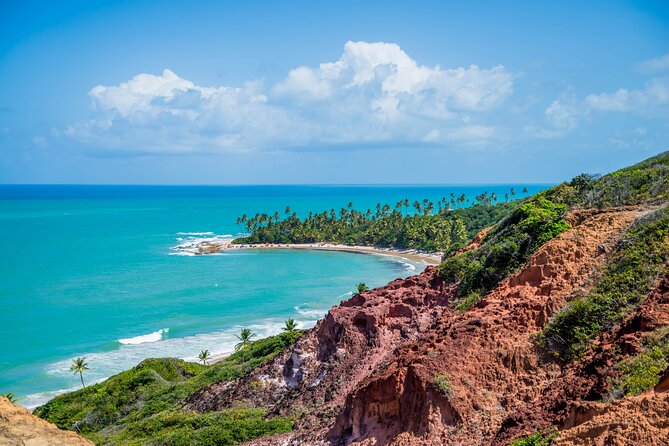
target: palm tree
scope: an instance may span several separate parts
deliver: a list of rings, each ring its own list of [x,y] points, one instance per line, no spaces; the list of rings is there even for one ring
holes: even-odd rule
[[[251,339],[257,335],[247,328],[243,328],[239,334],[235,336],[241,341],[235,346],[235,350],[238,351],[247,347],[252,343]]]
[[[83,388],[87,387],[84,385],[83,375],[83,371],[89,370],[88,365],[85,357],[78,357],[72,361],[72,366],[71,364],[70,370],[75,374],[79,374]]]
[[[285,321],[285,325],[283,328],[284,331],[288,332],[292,332],[296,330],[297,326],[297,324],[293,318],[290,318]]]
[[[364,292],[369,290],[369,289],[364,282],[359,282],[356,287],[357,289],[357,293],[360,294]]]
[[[8,399],[12,404],[16,403],[17,399],[14,393],[6,393],[4,394],[0,394],[0,397],[4,397]]]
[[[203,350],[199,353],[198,358],[203,364],[203,365],[207,365],[207,361],[210,357],[211,356],[209,351],[210,350],[207,349]]]

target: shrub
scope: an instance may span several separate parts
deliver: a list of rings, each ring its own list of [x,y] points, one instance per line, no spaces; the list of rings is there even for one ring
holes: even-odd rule
[[[588,296],[575,300],[553,318],[539,336],[539,341],[553,357],[566,361],[581,356],[589,347],[591,340],[601,332],[611,328],[633,309],[644,300],[669,256],[669,244],[666,239],[669,235],[669,212],[666,208],[654,212],[652,215],[639,221],[628,230],[620,244],[607,263],[603,276],[593,291]]]
[[[180,446],[196,445],[200,446],[211,445],[235,445],[250,439],[273,434],[290,431],[293,427],[293,420],[288,418],[266,418],[266,411],[259,409],[233,408],[215,412],[199,413],[174,410],[166,411],[146,419],[122,425],[120,430],[109,437],[107,442],[114,444],[132,442]]]
[[[570,182],[555,187],[547,191],[546,197],[557,202],[588,207],[602,207],[646,203],[659,203],[669,198],[669,152],[665,152],[635,165],[625,168],[598,178],[592,175],[584,174],[579,175]]]
[[[472,292],[463,299],[458,301],[458,302],[454,307],[455,312],[464,312],[470,309],[477,303],[481,300],[481,295],[477,292]]]
[[[446,372],[440,372],[433,377],[433,383],[435,387],[439,390],[439,392],[446,396],[452,396],[453,392],[452,385],[449,377]]]
[[[631,396],[637,395],[654,387],[657,385],[663,372],[669,367],[669,335],[666,328],[656,331],[661,335],[657,338],[651,338],[645,342],[646,345],[644,351],[636,356],[625,360],[616,365],[619,375],[616,379],[612,380],[611,385],[614,395]]]
[[[515,440],[508,445],[510,446],[549,446],[553,439],[557,438],[558,432],[556,431],[552,431],[550,432],[540,432],[529,435]]]
[[[458,296],[462,297],[486,294],[505,277],[523,264],[537,248],[570,227],[563,217],[567,209],[566,205],[553,203],[540,194],[517,207],[490,231],[479,247],[446,259],[439,267],[439,275],[448,283],[458,284]]]
[[[99,443],[109,443],[109,435],[123,427],[124,438],[132,439],[143,429],[149,429],[153,426],[164,430],[164,444],[190,444],[191,438],[184,433],[185,426],[190,423],[203,423],[209,419],[186,416],[183,412],[174,411],[188,396],[206,386],[217,382],[235,379],[244,375],[254,368],[268,361],[294,342],[304,332],[295,330],[255,341],[244,350],[234,353],[222,361],[206,367],[198,364],[172,358],[146,359],[135,367],[89,387],[58,396],[35,410],[34,414],[49,421],[64,429],[71,429],[76,424],[79,431]],[[247,425],[249,432],[261,431],[266,428],[256,420],[264,416],[256,413],[251,424]],[[169,423],[181,425],[178,433],[170,434]],[[233,412],[226,412],[222,420],[232,416]]]

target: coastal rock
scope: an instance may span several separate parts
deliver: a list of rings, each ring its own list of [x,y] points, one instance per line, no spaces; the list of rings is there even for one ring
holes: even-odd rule
[[[652,394],[622,403],[593,403],[592,399],[601,399],[613,366],[611,351],[622,351],[625,356],[639,353],[643,335],[669,323],[669,278],[660,282],[653,294],[635,313],[601,339],[589,357],[567,367],[543,359],[532,340],[553,315],[573,299],[588,292],[598,279],[602,266],[619,241],[622,232],[646,211],[626,207],[622,209],[572,211],[566,216],[572,228],[541,247],[521,269],[504,280],[469,311],[460,314],[451,310],[455,289],[442,282],[433,266],[422,273],[355,296],[335,307],[290,350],[236,382],[212,385],[191,396],[184,407],[189,410],[212,411],[240,404],[265,408],[273,415],[292,414],[297,406],[301,414],[292,433],[256,440],[249,444],[316,445],[505,445],[515,439],[556,425],[562,430],[559,444],[622,444],[619,439],[633,432],[640,445],[664,444],[653,436],[665,434],[667,373]],[[615,427],[620,416],[636,418],[629,426]],[[483,233],[467,249],[473,249],[485,237]]]

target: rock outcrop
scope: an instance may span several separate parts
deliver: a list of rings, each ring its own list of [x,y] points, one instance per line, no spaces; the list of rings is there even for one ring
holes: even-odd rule
[[[191,410],[210,411],[241,404],[267,408],[274,414],[301,413],[294,433],[254,441],[250,444],[412,445],[452,444],[456,445],[507,444],[515,438],[558,424],[564,431],[559,438],[560,444],[613,444],[631,431],[638,432],[639,444],[665,444],[649,438],[664,433],[667,426],[665,387],[669,387],[666,375],[652,395],[614,403],[595,403],[589,399],[604,387],[611,365],[606,346],[638,343],[629,353],[639,352],[639,333],[669,324],[669,281],[660,283],[652,297],[605,340],[600,341],[589,357],[566,368],[540,357],[532,338],[571,299],[587,292],[599,278],[601,267],[625,230],[645,211],[629,208],[621,209],[574,211],[566,216],[572,228],[540,248],[520,270],[503,281],[470,310],[460,314],[451,310],[455,289],[443,283],[432,266],[417,276],[391,282],[387,286],[357,295],[335,307],[289,351],[236,382],[215,384],[191,396],[184,407]],[[613,426],[616,415],[642,411],[651,408],[627,427]],[[483,234],[465,249],[474,249],[483,239]],[[589,443],[578,442],[585,437],[602,439]]]
[[[65,431],[58,429],[55,425],[34,416],[26,409],[12,403],[4,397],[0,397],[0,446],[93,446],[94,443],[70,431]]]

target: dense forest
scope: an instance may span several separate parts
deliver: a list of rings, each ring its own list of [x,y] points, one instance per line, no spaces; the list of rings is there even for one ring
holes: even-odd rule
[[[411,202],[406,198],[392,205],[378,203],[375,208],[362,212],[355,209],[352,202],[338,211],[334,209],[320,213],[311,213],[303,220],[287,206],[283,212],[271,214],[257,214],[251,217],[244,215],[237,219],[237,223],[243,225],[251,235],[237,239],[235,243],[304,243],[327,242],[355,245],[393,247],[433,252],[437,251],[450,252],[460,247],[480,230],[498,221],[518,204],[513,202],[528,195],[525,187],[519,195],[512,187],[501,200],[495,193],[483,192],[472,200],[465,195],[445,197],[435,203],[427,199]]]

